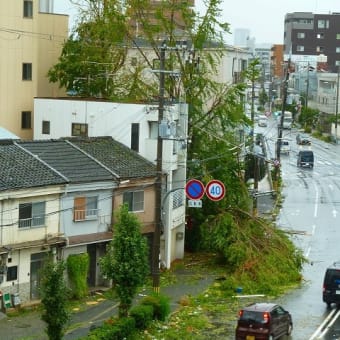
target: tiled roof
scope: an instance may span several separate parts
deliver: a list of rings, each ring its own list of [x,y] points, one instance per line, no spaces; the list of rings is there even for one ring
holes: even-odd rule
[[[116,141],[111,137],[93,137],[91,138],[82,138],[67,139],[73,144],[77,146],[98,160],[108,168],[118,175],[121,178],[137,178],[156,177],[156,165],[146,159],[124,145]]]
[[[73,138],[54,140],[30,141],[0,141],[0,191],[15,189],[72,183],[79,183],[108,180],[156,177],[156,166],[129,148],[109,137],[97,137],[93,138]]]
[[[0,191],[15,189],[53,185],[63,184],[68,182],[62,176],[39,160],[23,150],[17,145],[11,141],[4,141],[0,143]]]
[[[66,141],[67,140],[47,140],[24,142],[19,142],[20,145],[31,152],[32,154],[36,155],[50,166],[55,169],[67,178],[70,182],[77,183],[89,182],[107,180],[113,180],[117,178],[108,170],[91,157]]]

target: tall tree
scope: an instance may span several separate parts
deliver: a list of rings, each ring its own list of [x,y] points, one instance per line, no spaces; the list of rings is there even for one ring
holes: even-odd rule
[[[50,340],[61,340],[65,331],[65,326],[69,319],[69,314],[67,306],[68,302],[68,289],[64,277],[65,263],[61,261],[54,263],[52,256],[49,256],[48,260],[47,260],[43,269],[41,292],[42,299],[41,300],[43,308],[42,315],[42,320],[47,323],[47,327],[46,331]]]
[[[80,17],[80,22],[74,34],[66,44],[59,63],[49,72],[50,80],[58,83],[71,89],[76,79],[83,78],[91,83],[82,63],[76,61],[75,66],[71,65],[74,59],[87,61],[87,65],[95,65],[93,77],[103,68],[95,69],[102,63],[112,62],[113,67],[108,84],[102,82],[100,87],[87,92],[85,83],[79,83],[78,93],[97,95],[105,93],[105,97],[116,100],[158,101],[158,73],[154,72],[152,77],[146,77],[147,69],[158,69],[154,61],[159,61],[162,46],[166,45],[167,51],[165,63],[165,102],[182,97],[189,106],[188,149],[188,161],[187,178],[200,178],[205,181],[214,178],[222,180],[227,188],[226,198],[218,202],[204,202],[202,209],[190,209],[189,213],[197,223],[203,227],[202,233],[212,237],[204,244],[204,237],[200,241],[208,249],[219,252],[226,257],[232,256],[230,249],[237,248],[239,225],[254,230],[258,220],[248,222],[252,217],[246,214],[250,207],[248,190],[243,180],[243,161],[240,157],[241,153],[240,141],[237,137],[241,132],[244,123],[250,123],[244,114],[241,98],[244,96],[245,84],[227,84],[218,80],[221,62],[227,51],[223,37],[229,33],[229,25],[221,20],[222,0],[205,0],[205,10],[202,14],[194,11],[190,1],[110,0],[83,0],[87,4]],[[244,78],[254,83],[259,76],[258,61],[254,60]],[[233,258],[233,267],[243,263],[243,256]],[[174,70],[179,70],[180,80],[169,73]],[[128,297],[122,304],[123,311],[130,301]],[[91,25],[91,35],[85,34],[89,30],[83,30]],[[117,53],[117,61],[113,60],[112,51]],[[121,290],[122,297],[132,295]],[[119,27],[120,32],[114,32],[113,27]],[[110,41],[100,41],[108,36]],[[72,49],[67,50],[67,44],[71,44]],[[251,111],[254,119],[254,104]],[[192,228],[193,234],[199,228]],[[99,43],[94,43],[99,35]],[[135,262],[133,269],[138,268]],[[70,66],[72,72],[67,73]],[[216,233],[210,231],[211,226]],[[109,251],[113,254],[113,248]]]
[[[129,213],[127,205],[123,205],[117,213],[117,221],[114,227],[114,234],[113,239],[108,246],[106,255],[101,260],[101,266],[104,274],[112,281],[120,301],[119,310],[119,316],[127,316],[128,312],[138,288],[143,285],[149,272],[148,259],[148,249],[146,239],[141,233],[141,225],[136,215]]]

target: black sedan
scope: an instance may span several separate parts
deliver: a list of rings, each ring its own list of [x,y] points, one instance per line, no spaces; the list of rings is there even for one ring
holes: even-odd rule
[[[298,145],[311,145],[311,141],[309,137],[309,136],[304,134],[298,133],[296,137],[296,141]]]

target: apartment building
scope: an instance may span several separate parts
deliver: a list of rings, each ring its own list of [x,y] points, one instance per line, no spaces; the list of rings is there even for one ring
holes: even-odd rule
[[[340,61],[340,28],[339,23],[340,17],[340,13],[322,14],[316,14],[309,12],[295,12],[293,13],[287,13],[285,17],[284,28],[284,52],[286,55],[309,56],[318,56],[322,55],[327,57],[327,64],[319,65],[324,71],[333,72],[337,72]]]
[[[46,76],[50,67],[56,63],[61,53],[62,44],[68,36],[68,15],[53,14],[53,0],[1,0],[0,5],[0,27],[1,32],[0,49],[0,126],[22,138],[28,139],[33,137],[34,112],[33,107],[33,98],[37,96],[59,96],[64,94],[64,90],[59,89],[57,84],[50,84]]]

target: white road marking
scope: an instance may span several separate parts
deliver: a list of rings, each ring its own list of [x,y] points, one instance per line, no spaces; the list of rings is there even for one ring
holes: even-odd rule
[[[317,185],[316,185],[314,181],[313,184],[314,182],[315,193],[314,208],[314,218],[316,218],[318,213],[318,205],[319,193]]]

